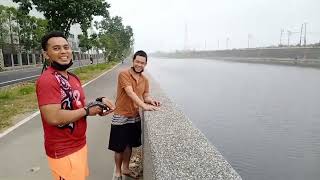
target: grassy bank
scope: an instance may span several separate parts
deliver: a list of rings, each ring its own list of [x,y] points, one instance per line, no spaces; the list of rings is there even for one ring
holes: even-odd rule
[[[10,86],[0,89],[0,131],[8,127],[12,126],[16,117],[23,114],[35,111],[38,109],[37,102],[35,91],[35,82],[33,81],[31,82],[26,82],[15,85]],[[81,80],[82,84],[87,82],[96,77],[107,70],[115,66],[118,62],[112,62],[105,64],[91,65],[84,67],[79,68],[73,71]]]

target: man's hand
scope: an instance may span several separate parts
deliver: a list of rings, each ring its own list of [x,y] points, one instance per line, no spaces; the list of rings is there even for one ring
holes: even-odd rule
[[[159,109],[159,108],[153,105],[148,104],[144,104],[144,106],[142,106],[142,109],[146,111],[158,111]]]
[[[145,93],[147,94],[144,94],[144,102],[148,104],[150,104],[154,106],[159,107],[161,104],[159,101],[155,100],[149,96],[149,93]]]
[[[89,102],[91,103],[87,104],[85,110],[88,111],[87,114],[89,116],[94,116],[98,114],[102,113],[102,112],[104,108],[107,108],[104,103],[97,101],[93,101],[95,102]]]
[[[113,112],[115,109],[114,103],[108,99],[104,97],[103,99],[102,97],[102,103],[106,105],[109,109],[108,111],[104,111],[99,114],[100,116],[104,116]]]
[[[153,100],[152,101],[151,99],[150,104],[157,107],[161,107],[159,106],[161,105],[159,101]]]
[[[102,108],[99,106],[94,106],[92,107],[88,107],[89,111],[88,117],[89,116],[94,116],[102,112]]]

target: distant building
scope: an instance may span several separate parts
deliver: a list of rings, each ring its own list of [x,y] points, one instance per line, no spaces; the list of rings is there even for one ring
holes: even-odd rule
[[[68,38],[68,41],[70,45],[72,50],[78,52],[80,51],[79,44],[79,40],[76,38],[78,37],[76,37],[72,34],[70,34]]]
[[[2,48],[2,53],[3,59],[1,59],[0,65],[3,66],[8,67],[20,65],[25,65],[37,63],[42,63],[42,56],[40,51],[36,52],[35,51],[33,55],[28,52],[23,51],[19,45],[19,38],[17,33],[13,32],[9,35],[6,40],[7,44],[5,44]],[[73,51],[74,60],[75,59],[83,58],[80,52],[78,36],[80,34],[82,34],[81,29],[79,24],[76,24],[71,26],[70,30],[70,34],[68,38],[68,40]],[[12,0],[0,0],[0,5],[4,5],[5,6],[18,8],[18,4],[13,2]],[[34,16],[38,18],[44,18],[43,13],[39,12],[34,8],[30,11],[29,16]],[[12,44],[11,46],[11,42],[13,42]]]
[[[79,42],[78,38],[77,38],[79,34],[82,34],[79,23],[74,25],[72,25],[70,29],[70,34],[68,40],[73,50],[77,52],[80,52],[79,46]],[[18,4],[13,2],[12,0],[0,0],[0,5],[9,6],[18,8]],[[29,15],[34,16],[40,18],[44,18],[43,14],[40,12],[39,12],[34,8],[30,11]],[[17,34],[13,34],[13,41],[15,45],[17,45],[19,44]],[[10,35],[7,39],[8,43],[11,42],[10,37],[11,39]]]

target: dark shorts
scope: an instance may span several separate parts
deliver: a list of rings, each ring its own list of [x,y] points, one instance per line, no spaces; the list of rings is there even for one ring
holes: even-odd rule
[[[141,146],[141,121],[137,121],[139,122],[125,124],[123,125],[111,125],[111,129],[110,133],[109,144],[108,149],[109,149],[116,152],[122,152],[125,150],[126,146],[133,147],[137,147]]]

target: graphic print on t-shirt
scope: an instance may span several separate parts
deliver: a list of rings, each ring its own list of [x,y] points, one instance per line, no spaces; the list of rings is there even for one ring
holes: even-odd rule
[[[82,104],[80,100],[80,96],[81,96],[79,91],[78,90],[74,90],[73,93],[73,98],[75,101],[77,106],[80,107],[81,107]]]
[[[55,71],[55,76],[60,85],[61,97],[61,109],[69,110],[73,110],[74,108],[72,102],[73,100],[80,101],[80,92],[77,91],[79,90],[75,90],[75,92],[72,91],[71,86],[67,80],[66,78],[65,78],[60,74],[56,72]],[[58,125],[58,128],[64,129],[66,128],[70,129],[71,135],[73,132],[75,127],[75,123],[73,122],[68,124],[62,125]],[[74,98],[73,92],[74,93],[76,97]],[[76,102],[77,104],[78,106],[78,102]]]

